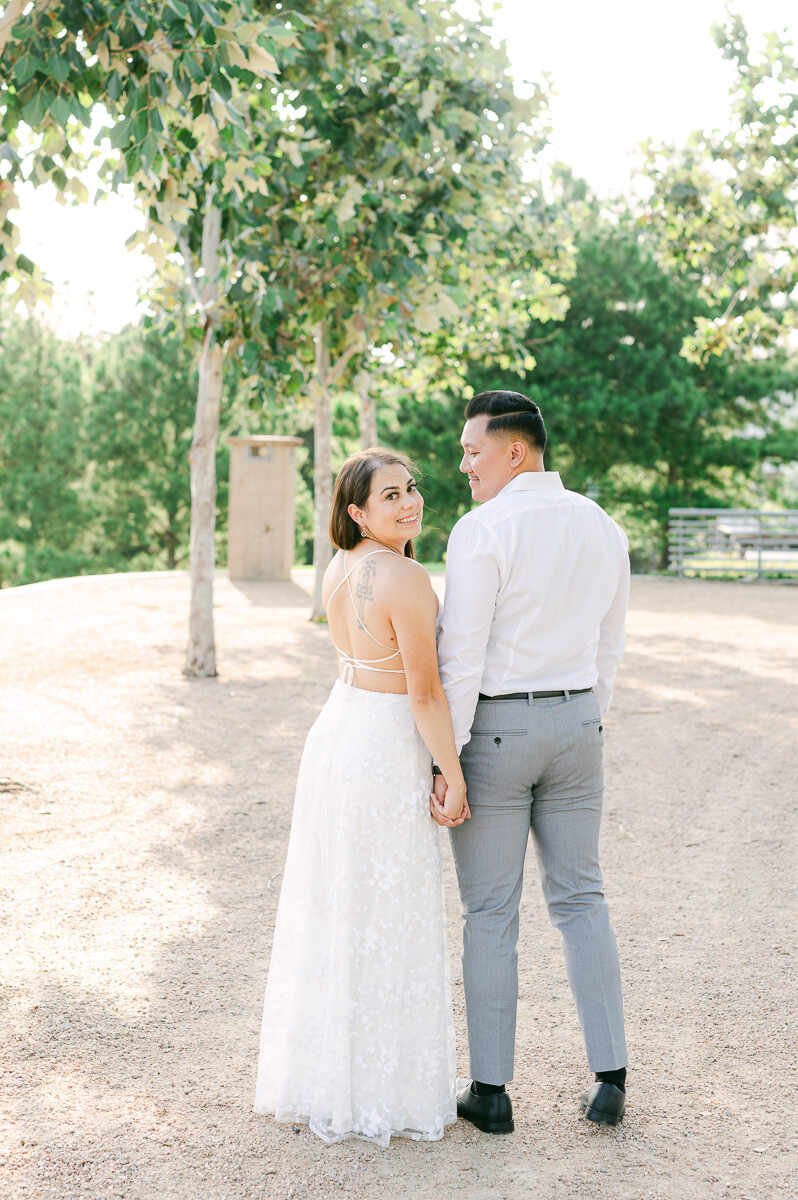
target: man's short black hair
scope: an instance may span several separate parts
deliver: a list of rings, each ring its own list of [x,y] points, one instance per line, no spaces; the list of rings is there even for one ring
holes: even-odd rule
[[[496,390],[479,393],[469,400],[465,409],[465,420],[486,414],[489,418],[486,428],[487,433],[506,433],[520,438],[543,453],[546,446],[547,436],[542,416],[538,405],[527,397],[519,393],[511,391]]]

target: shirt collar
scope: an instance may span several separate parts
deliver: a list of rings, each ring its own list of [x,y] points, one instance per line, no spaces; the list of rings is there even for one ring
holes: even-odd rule
[[[559,471],[524,471],[512,478],[497,495],[501,495],[523,491],[564,491]]]

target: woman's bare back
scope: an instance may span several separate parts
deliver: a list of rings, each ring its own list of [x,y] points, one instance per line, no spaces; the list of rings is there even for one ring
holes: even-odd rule
[[[403,694],[408,691],[400,649],[389,613],[408,570],[423,570],[417,563],[394,552],[372,544],[336,554],[326,572],[323,587],[323,599],[332,639],[341,659],[340,676],[345,682],[362,690]]]

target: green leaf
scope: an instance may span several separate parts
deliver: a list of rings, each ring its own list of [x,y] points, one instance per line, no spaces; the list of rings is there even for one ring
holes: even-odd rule
[[[149,132],[143,140],[139,148],[140,158],[143,165],[150,166],[158,150],[158,141],[157,137],[153,132]]]
[[[775,189],[767,193],[766,198],[768,205],[777,209],[783,207],[790,207],[791,202],[782,190]]]
[[[133,145],[124,152],[124,159],[128,177],[129,179],[136,175],[141,168],[141,157],[137,146]]]
[[[120,74],[117,70],[112,70],[108,76],[106,82],[106,86],[110,99],[115,102],[118,100],[122,93],[123,87],[122,78]]]
[[[232,88],[229,80],[222,72],[214,71],[211,77],[212,86],[213,86],[223,101],[228,102],[232,96]]]
[[[142,109],[137,112],[133,122],[133,128],[132,135],[136,141],[141,142],[149,134],[149,115],[146,109]]]
[[[180,56],[179,62],[183,65],[194,82],[199,83],[203,82],[205,78],[205,74],[201,65],[191,52],[187,52]]]
[[[155,74],[151,74],[150,79],[150,83],[151,95],[155,98],[163,101],[167,100],[169,89],[167,85],[167,77]],[[168,80],[171,82],[171,75]]]
[[[54,53],[48,59],[45,68],[59,83],[65,83],[70,73],[70,65],[66,58],[60,53]]]
[[[191,91],[192,86],[192,82],[189,76],[185,72],[181,72],[175,75],[175,81],[180,92],[184,100],[187,100]]]
[[[66,99],[61,96],[56,96],[50,105],[48,111],[55,121],[62,127],[66,125],[72,113],[72,108]]]
[[[246,129],[236,125],[232,125],[232,135],[235,146],[242,151],[246,151],[250,144],[250,138]]]
[[[693,186],[682,183],[676,183],[671,190],[671,195],[676,198],[681,199],[697,195],[697,189]]]
[[[49,105],[53,98],[53,94],[42,88],[35,92],[31,100],[22,107],[22,116],[24,121],[34,129],[40,126],[47,112]]]
[[[198,6],[204,16],[211,26],[223,24],[223,20],[219,12],[214,5],[204,0],[199,0]]]
[[[141,41],[143,35],[137,28],[135,24],[131,22],[118,29],[118,36],[121,44],[124,49],[131,49]]]
[[[26,52],[20,58],[15,65],[13,71],[13,77],[16,84],[21,87],[39,71],[43,68],[42,61],[30,52]]]
[[[122,149],[126,144],[130,137],[130,131],[132,123],[130,119],[123,119],[116,122],[110,130],[108,134],[108,138],[112,147],[116,149]]]
[[[80,98],[72,96],[71,103],[72,115],[78,118],[87,127],[91,125],[91,114],[88,108],[84,105],[83,101],[87,99],[90,103],[90,97],[83,93]]]

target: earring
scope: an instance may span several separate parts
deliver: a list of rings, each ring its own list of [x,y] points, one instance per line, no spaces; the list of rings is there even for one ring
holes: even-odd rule
[[[366,538],[367,536],[367,532],[365,526],[361,526],[361,538]]]

